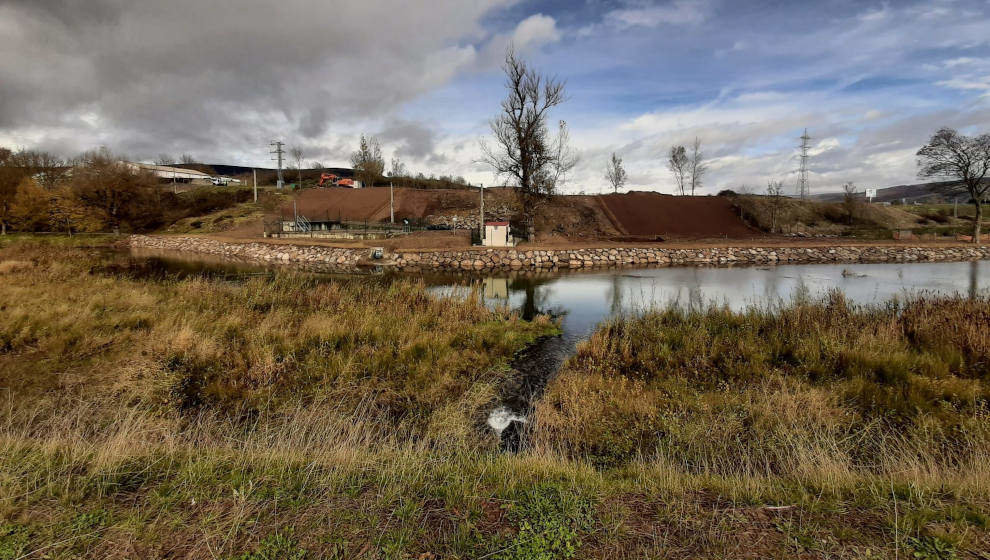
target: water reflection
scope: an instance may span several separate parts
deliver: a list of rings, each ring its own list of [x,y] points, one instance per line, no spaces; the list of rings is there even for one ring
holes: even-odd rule
[[[834,288],[842,291],[851,302],[869,304],[922,293],[959,294],[975,297],[987,294],[986,278],[990,273],[990,261],[942,263],[781,265],[768,267],[735,267],[729,268],[679,267],[575,273],[496,275],[481,278],[433,276],[427,279],[432,289],[441,293],[453,293],[480,281],[487,303],[507,305],[528,318],[540,312],[560,314],[565,338],[579,339],[588,336],[598,323],[610,317],[639,313],[643,310],[676,306],[688,309],[700,309],[713,304],[740,310],[750,306],[776,305],[796,298],[819,298]]]

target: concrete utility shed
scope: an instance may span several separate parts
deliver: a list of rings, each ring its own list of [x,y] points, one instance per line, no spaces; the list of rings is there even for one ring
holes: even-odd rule
[[[485,223],[485,233],[483,241],[483,246],[502,247],[510,247],[515,245],[510,229],[509,222],[490,221]]]

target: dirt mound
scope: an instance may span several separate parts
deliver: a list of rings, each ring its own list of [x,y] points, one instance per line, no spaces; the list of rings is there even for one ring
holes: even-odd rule
[[[693,238],[752,237],[760,234],[743,223],[730,201],[723,197],[697,196],[678,197],[649,192],[631,192],[626,194],[603,195],[599,197],[603,207],[617,229],[625,235],[636,237]]]

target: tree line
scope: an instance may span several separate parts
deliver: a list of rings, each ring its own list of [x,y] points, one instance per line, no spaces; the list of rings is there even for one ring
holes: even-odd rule
[[[365,186],[372,187],[392,184],[397,187],[428,189],[452,189],[470,187],[470,183],[462,176],[426,174],[421,172],[414,174],[408,170],[405,164],[397,155],[393,156],[387,164],[379,139],[372,135],[361,134],[357,149],[350,154],[350,161],[355,179]],[[287,170],[296,172],[298,185],[303,185],[303,165],[304,153],[301,147],[290,147]],[[310,170],[322,170],[326,168],[321,161],[313,161],[308,164]]]
[[[104,147],[68,160],[47,152],[26,150],[15,151],[0,146],[0,234],[5,234],[10,230],[29,232],[50,231],[67,233],[94,232],[149,231],[183,217],[211,212],[248,199],[249,191],[232,189],[222,191],[207,188],[179,194],[160,188],[158,177],[148,172],[133,169]]]

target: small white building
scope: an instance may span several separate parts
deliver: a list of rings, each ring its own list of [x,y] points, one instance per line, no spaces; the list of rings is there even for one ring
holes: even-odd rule
[[[493,221],[491,222],[485,222],[483,245],[494,247],[508,247],[515,246],[515,240],[511,234],[510,227],[508,222],[499,222]]]

